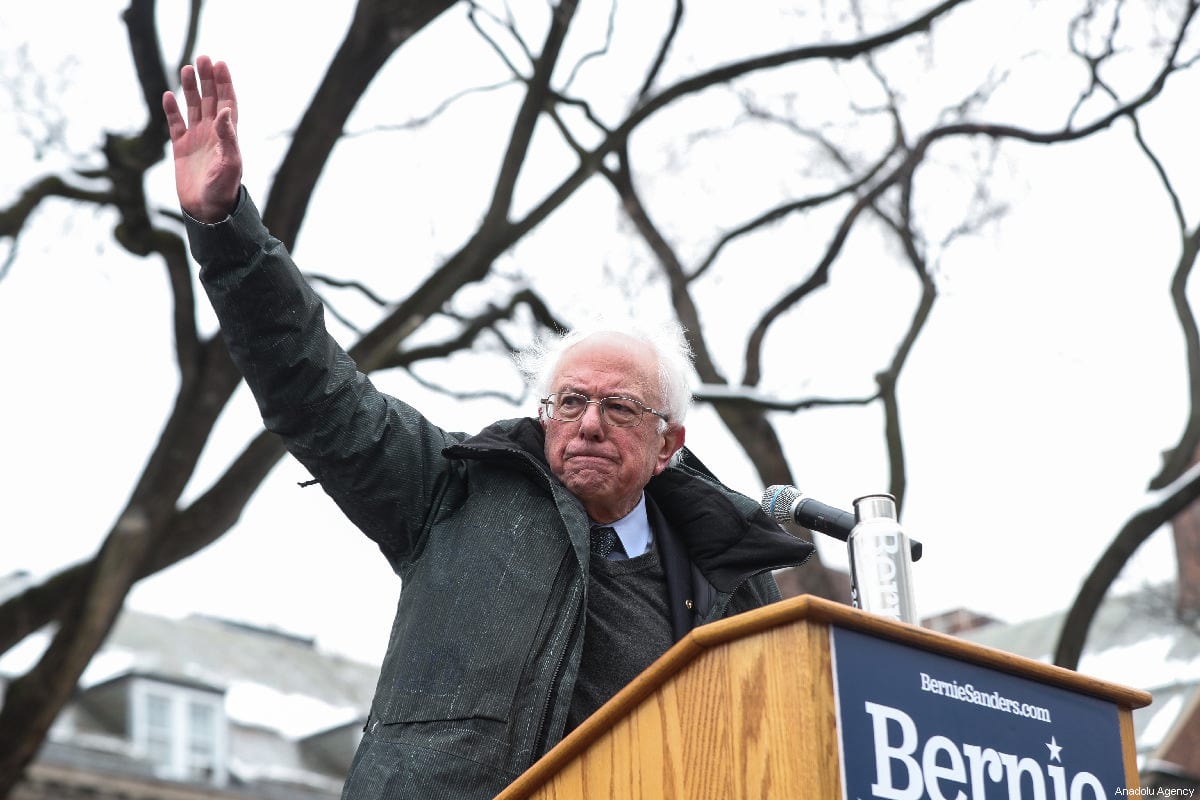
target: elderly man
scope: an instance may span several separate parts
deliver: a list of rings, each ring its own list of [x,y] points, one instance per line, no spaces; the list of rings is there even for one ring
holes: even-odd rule
[[[172,93],[163,98],[175,159],[177,187],[192,249],[233,358],[253,391],[268,429],[275,431],[352,521],[378,545],[402,581],[397,612],[363,741],[345,784],[344,798],[491,798],[694,626],[779,599],[770,570],[806,561],[813,548],[781,531],[752,500],[722,487],[683,447],[690,358],[678,328],[665,337],[632,330],[575,332],[542,353],[539,416],[498,422],[471,436],[442,431],[405,403],[378,391],[325,330],[320,303],[278,240],[271,237],[241,184],[241,157],[236,138],[237,105],[228,67],[202,57],[181,72],[186,121]]]

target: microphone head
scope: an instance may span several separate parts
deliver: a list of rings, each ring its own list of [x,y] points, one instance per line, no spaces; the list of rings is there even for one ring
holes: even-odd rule
[[[773,485],[767,488],[764,492],[760,506],[767,515],[778,522],[795,522],[792,513],[792,508],[796,501],[802,497],[802,493],[794,486]]]

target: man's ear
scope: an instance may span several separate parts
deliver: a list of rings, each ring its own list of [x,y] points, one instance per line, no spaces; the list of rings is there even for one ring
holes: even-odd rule
[[[685,437],[685,428],[681,425],[669,425],[666,431],[662,432],[663,445],[658,455],[654,473],[656,475],[660,473],[666,468],[677,451],[684,445]]]

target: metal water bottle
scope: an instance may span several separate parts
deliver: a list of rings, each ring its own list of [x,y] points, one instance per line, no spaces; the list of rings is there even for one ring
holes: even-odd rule
[[[911,624],[918,624],[912,586],[910,540],[898,523],[895,498],[888,494],[872,494],[856,499],[854,503],[856,524],[849,535],[848,542],[853,605],[863,610]]]

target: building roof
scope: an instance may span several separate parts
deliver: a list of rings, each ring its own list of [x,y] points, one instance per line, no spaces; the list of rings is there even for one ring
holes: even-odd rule
[[[366,718],[379,668],[318,649],[312,640],[274,630],[198,615],[178,620],[127,610],[120,617],[112,633],[81,678],[82,690],[125,675],[136,674],[208,686],[225,692],[226,711],[231,720],[246,725],[267,728],[287,738],[302,738]]]

